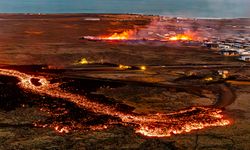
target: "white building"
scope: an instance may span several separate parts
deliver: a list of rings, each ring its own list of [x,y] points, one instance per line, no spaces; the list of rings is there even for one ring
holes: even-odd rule
[[[250,62],[250,55],[243,55],[239,57],[239,60],[246,61]]]
[[[229,49],[231,47],[228,45],[219,44],[218,47],[222,49]]]
[[[250,57],[250,51],[243,51],[239,53],[241,54],[239,55],[249,55]]]

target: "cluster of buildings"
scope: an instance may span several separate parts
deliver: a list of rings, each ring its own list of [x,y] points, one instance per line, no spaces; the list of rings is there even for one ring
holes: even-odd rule
[[[224,56],[236,56],[238,60],[250,62],[250,38],[236,38],[232,39],[229,39],[221,41],[205,41],[203,45],[209,48],[218,50],[219,54],[223,55]]]

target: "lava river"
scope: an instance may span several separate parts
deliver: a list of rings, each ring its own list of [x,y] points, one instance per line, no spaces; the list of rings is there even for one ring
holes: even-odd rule
[[[81,95],[68,92],[60,88],[58,83],[51,84],[45,77],[29,75],[15,70],[0,69],[0,75],[11,76],[18,78],[21,81],[17,84],[24,90],[27,90],[36,93],[40,95],[45,95],[57,98],[61,98],[69,101],[75,103],[79,107],[83,108],[95,113],[103,114],[108,115],[119,118],[121,120],[120,124],[127,125],[125,126],[131,125],[135,128],[135,132],[147,136],[159,137],[163,137],[170,136],[174,134],[179,134],[189,132],[193,130],[202,129],[207,127],[218,126],[225,126],[231,123],[230,121],[224,117],[221,110],[216,108],[206,107],[193,107],[182,110],[176,112],[165,114],[160,113],[152,114],[144,114],[126,113],[119,111],[114,107],[99,103],[88,100],[87,98]],[[32,82],[35,78],[39,84],[35,84]],[[59,132],[64,130],[60,129]]]

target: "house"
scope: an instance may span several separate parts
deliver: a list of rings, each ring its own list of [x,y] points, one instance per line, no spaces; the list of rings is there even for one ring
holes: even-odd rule
[[[246,43],[242,46],[245,48],[250,48],[250,43]]]
[[[238,59],[243,61],[247,61],[250,62],[250,55],[241,55]]]
[[[235,43],[234,42],[233,47],[239,48],[243,48],[243,45],[239,43]]]
[[[203,46],[207,47],[208,48],[218,48],[218,44],[216,43],[209,42],[205,42],[204,44],[203,42]]]
[[[231,47],[229,45],[219,44],[218,47],[224,49],[229,49]]]
[[[241,52],[240,51],[240,55],[249,55],[250,57],[250,51],[248,50],[249,51],[246,50]]]
[[[240,53],[236,50],[227,49],[223,49],[219,51],[220,54],[226,56],[238,56],[239,54]]]

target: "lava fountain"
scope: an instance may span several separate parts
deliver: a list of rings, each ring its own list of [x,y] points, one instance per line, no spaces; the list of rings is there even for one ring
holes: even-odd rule
[[[22,89],[36,93],[42,95],[47,95],[53,97],[64,99],[74,103],[80,107],[96,113],[104,114],[120,118],[121,122],[118,123],[125,125],[125,126],[132,125],[135,127],[135,132],[146,136],[161,137],[172,136],[170,135],[185,133],[189,132],[193,130],[202,129],[207,127],[218,126],[225,126],[230,124],[230,121],[224,117],[221,110],[219,109],[207,107],[193,107],[178,111],[173,113],[163,114],[159,113],[155,114],[144,114],[126,113],[119,111],[114,107],[92,101],[81,95],[77,94],[73,94],[63,90],[60,88],[58,83],[52,84],[43,76],[36,76],[30,75],[14,70],[0,69],[0,75],[11,76],[18,78],[20,81],[18,84]],[[70,129],[68,128],[59,128],[58,126],[54,126],[55,130],[61,133],[68,133]],[[36,79],[40,84],[35,85],[31,80]],[[108,126],[104,125],[105,129]]]

